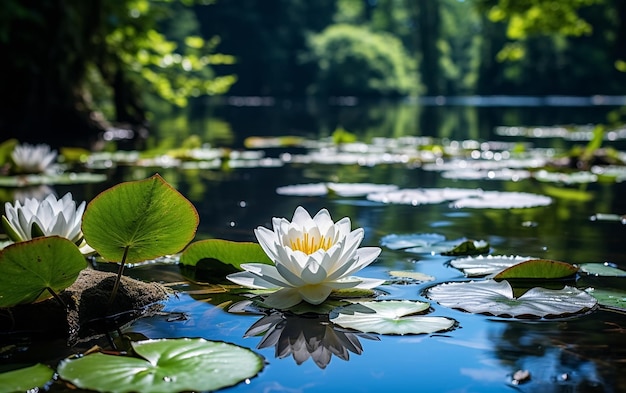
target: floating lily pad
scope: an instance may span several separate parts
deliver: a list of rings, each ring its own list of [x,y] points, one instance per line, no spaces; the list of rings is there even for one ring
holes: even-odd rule
[[[584,263],[578,265],[579,269],[583,272],[588,274],[597,276],[616,277],[621,277],[626,276],[626,271],[620,269],[613,265],[609,263]]]
[[[23,187],[39,185],[58,184],[73,184],[96,183],[106,181],[107,176],[103,174],[87,173],[64,173],[60,174],[35,174],[11,176],[0,176],[0,187]]]
[[[342,197],[353,197],[364,196],[370,193],[379,192],[385,192],[397,189],[398,187],[394,185],[377,184],[367,183],[313,183],[309,184],[302,184],[279,187],[275,191],[280,195],[303,196],[321,196],[329,194],[335,194]]]
[[[392,300],[390,301],[362,302],[340,309],[338,315],[330,319],[335,324],[367,333],[390,334],[394,335],[417,334],[427,334],[451,329],[455,325],[456,321],[450,318],[433,316],[414,315],[428,310],[430,304],[425,302],[402,300]]]
[[[272,262],[258,243],[248,242],[236,242],[219,239],[207,239],[190,244],[183,252],[180,258],[180,262],[185,265],[196,266],[201,260],[216,260],[233,266],[240,270],[241,263],[262,263],[271,264]]]
[[[368,200],[390,204],[407,204],[415,206],[425,204],[437,204],[446,201],[450,201],[468,197],[481,195],[483,191],[479,189],[454,189],[456,188],[426,189],[421,188],[417,189],[403,189],[385,192],[372,193],[367,195]]]
[[[5,392],[37,392],[42,387],[51,381],[54,374],[54,371],[47,366],[41,364],[37,364],[32,366],[16,370],[0,373],[0,391]]]
[[[558,261],[541,259],[531,259],[514,265],[499,272],[492,278],[497,279],[559,279],[573,276],[578,270],[577,266],[567,263]]]
[[[126,262],[130,263],[137,262],[179,252],[192,240],[199,222],[198,214],[194,206],[159,175],[155,175],[147,179],[119,184],[99,194],[88,204],[83,217],[82,228],[86,242],[106,259],[113,262],[121,262],[126,252]]]
[[[480,277],[499,272],[506,268],[530,259],[535,259],[531,257],[494,255],[488,255],[486,256],[480,255],[475,257],[470,256],[465,258],[460,258],[450,261],[451,266],[460,270],[468,277]]]
[[[537,287],[531,289],[518,298],[514,298],[512,286],[505,280],[499,282],[492,280],[485,281],[444,283],[430,288],[426,291],[426,296],[445,307],[463,310],[471,313],[492,315],[504,317],[535,317],[540,318],[559,317],[581,313],[593,309],[597,303],[595,298],[583,291],[567,286],[559,290],[554,290]]]
[[[457,245],[455,245],[452,249],[445,251],[440,252],[443,255],[450,256],[471,255],[475,255],[484,253],[488,253],[490,249],[489,243],[483,240],[475,241],[477,240],[463,240]]]
[[[620,309],[622,310],[626,310],[626,291],[614,289],[609,289],[591,288],[586,291],[592,296],[597,299],[598,303],[603,306]]]
[[[113,392],[140,392],[165,393],[187,391],[211,391],[234,385],[256,375],[263,367],[263,359],[250,350],[227,343],[207,341],[203,339],[166,339],[139,341],[131,344],[138,357],[107,355],[99,352],[75,359],[66,359],[59,364],[58,371],[60,377],[83,389]]]
[[[446,239],[444,235],[433,233],[428,233],[424,234],[410,234],[402,235],[392,234],[384,236],[380,241],[381,245],[393,250],[405,249],[415,247],[427,247],[433,244],[441,242]]]
[[[436,278],[434,277],[420,272],[410,271],[391,271],[388,273],[392,276],[400,278],[404,278],[419,281],[425,282],[428,281],[432,281]]]
[[[546,196],[528,193],[518,192],[508,192],[486,191],[479,195],[459,199],[450,204],[455,208],[480,208],[503,209],[526,208],[545,206],[552,204],[552,199]]]
[[[0,251],[0,307],[12,307],[16,305],[38,302],[53,297],[52,293],[58,293],[67,288],[75,282],[81,270],[87,268],[87,262],[77,246],[69,240],[58,236],[40,237],[27,241],[12,244]]]

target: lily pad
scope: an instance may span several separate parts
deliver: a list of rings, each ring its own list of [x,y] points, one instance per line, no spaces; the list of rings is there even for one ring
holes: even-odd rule
[[[620,269],[615,266],[609,263],[584,263],[578,265],[580,271],[588,274],[597,276],[616,277],[621,277],[626,276],[626,271]]]
[[[451,266],[462,271],[468,277],[480,277],[499,272],[506,268],[514,265],[534,258],[530,257],[493,255],[488,255],[486,256],[480,255],[475,257],[469,256],[464,258],[460,258],[450,261]]]
[[[272,262],[258,243],[248,242],[236,242],[218,239],[207,239],[190,244],[181,254],[180,261],[183,265],[196,266],[201,260],[216,260],[233,266],[240,270],[241,263],[261,263],[272,264]]]
[[[612,289],[588,288],[587,292],[595,298],[596,298],[599,304],[610,308],[614,308],[622,310],[626,310],[626,291],[622,290]]]
[[[134,351],[139,357],[107,355],[102,353],[97,353],[74,359],[66,359],[59,364],[58,371],[60,377],[83,389],[112,392],[140,392],[165,393],[185,391],[211,391],[234,385],[256,375],[263,367],[263,359],[248,349],[222,342],[215,342],[198,339],[181,338],[139,341],[131,343]]]
[[[401,235],[393,234],[385,236],[380,241],[381,245],[390,249],[393,250],[405,249],[415,247],[427,247],[431,245],[446,240],[444,235],[433,233],[428,233],[424,234],[413,234]]]
[[[389,274],[394,277],[409,279],[419,281],[425,282],[428,281],[432,281],[436,278],[434,277],[420,272],[410,271],[390,271]]]
[[[558,279],[573,276],[578,270],[577,266],[567,263],[558,261],[539,259],[532,259],[514,265],[499,272],[493,278],[497,280],[500,279]]]
[[[512,288],[509,282],[505,280],[498,282],[494,280],[445,283],[429,288],[426,292],[427,297],[446,307],[463,310],[471,313],[492,315],[504,317],[534,317],[538,318],[559,317],[581,313],[593,309],[597,303],[596,299],[585,292],[573,287],[567,286],[559,290],[554,290],[537,287],[531,289],[518,298],[514,297]]]
[[[329,320],[332,322],[345,328],[351,328],[366,333],[372,333],[396,335],[415,334],[427,334],[451,329],[455,325],[456,321],[450,318],[433,316],[414,315],[428,310],[430,304],[426,302],[403,300],[391,300],[389,301],[361,302],[339,309],[337,315]],[[350,307],[355,307],[354,311]]]
[[[426,204],[437,204],[446,201],[456,200],[462,198],[480,195],[484,192],[479,189],[471,189],[439,188],[429,189],[419,188],[417,189],[403,189],[384,192],[380,192],[372,193],[367,195],[368,200],[390,204],[406,204],[416,206]]]
[[[51,381],[54,374],[54,371],[47,366],[42,364],[36,364],[32,366],[16,370],[0,373],[0,391],[5,392],[35,392],[39,390],[38,388],[42,387]]]
[[[192,204],[157,174],[147,179],[119,184],[99,194],[88,204],[83,217],[82,229],[87,243],[106,259],[113,262],[121,262],[126,254],[127,263],[137,262],[179,252],[192,240],[199,222],[198,213]]]
[[[481,240],[478,241],[474,240],[464,240],[459,244],[455,246],[450,250],[441,252],[442,255],[452,256],[467,255],[473,255],[485,253],[489,253],[490,246],[488,242]]]
[[[0,307],[12,307],[16,305],[38,302],[53,297],[52,292],[57,293],[67,288],[75,282],[81,270],[87,268],[87,262],[77,246],[69,240],[58,236],[40,237],[27,241],[12,244],[0,251]]]
[[[103,174],[87,173],[64,173],[60,174],[35,174],[11,176],[0,176],[0,187],[23,187],[39,185],[56,184],[73,184],[96,183],[102,182],[106,180],[107,176]]]
[[[455,208],[479,208],[502,209],[527,208],[551,205],[552,199],[546,196],[528,193],[518,192],[508,192],[486,191],[480,195],[459,199],[453,202],[451,206]]]

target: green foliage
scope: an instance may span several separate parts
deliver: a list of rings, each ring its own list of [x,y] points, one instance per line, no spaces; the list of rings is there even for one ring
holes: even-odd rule
[[[332,135],[332,140],[335,145],[338,145],[346,143],[352,143],[357,141],[357,138],[355,134],[351,133],[342,127],[340,126],[335,129],[335,130]]]
[[[415,61],[408,56],[400,40],[390,34],[373,32],[365,27],[346,25],[332,25],[320,33],[312,36],[310,40],[311,60],[317,67],[317,76],[316,81],[311,91],[333,95],[397,96],[415,93],[417,89]]]
[[[2,373],[0,373],[0,386],[2,392],[29,392],[38,391],[42,387],[52,380],[54,373],[49,367],[42,364],[36,364],[36,365]]]
[[[66,359],[59,364],[58,371],[62,378],[83,389],[112,392],[144,392],[163,393],[189,391],[212,391],[236,384],[257,374],[263,367],[263,359],[248,349],[221,342],[207,341],[201,338],[197,339],[183,338],[139,341],[131,343],[134,354],[138,357],[110,355],[97,353],[74,359]]]
[[[55,236],[41,237],[31,240],[12,244],[0,251],[0,307],[11,307],[21,304],[32,303],[48,299],[70,286],[77,278],[81,270],[87,267],[87,263],[76,245],[67,239]]]
[[[157,174],[147,179],[119,184],[99,194],[88,205],[84,213],[82,227],[85,239],[102,257],[113,262],[137,262],[177,252],[184,248],[193,238],[199,222],[198,213],[191,203]]]
[[[235,242],[218,239],[208,239],[193,243],[186,248],[181,255],[180,259],[180,263],[184,265],[196,266],[200,262],[204,260],[213,260],[228,264],[233,266],[239,270],[242,263],[249,263],[253,262],[271,264],[272,262],[265,253],[258,243],[246,242]]]
[[[578,270],[578,268],[568,263],[558,261],[539,259],[532,259],[514,265],[503,270],[495,275],[493,279],[558,279],[573,276]]]

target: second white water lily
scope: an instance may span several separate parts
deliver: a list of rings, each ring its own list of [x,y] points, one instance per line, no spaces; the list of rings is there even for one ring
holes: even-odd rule
[[[82,216],[86,206],[84,201],[77,207],[70,193],[66,193],[61,199],[57,199],[53,194],[48,195],[44,200],[40,201],[34,198],[27,198],[23,204],[18,201],[13,204],[5,202],[5,214],[2,218],[2,224],[10,239],[16,242],[30,240],[39,236],[50,236],[57,235],[68,239],[78,245],[84,254],[94,251],[84,242],[81,226]]]
[[[300,205],[296,210],[291,222],[284,218],[273,218],[273,231],[261,226],[255,230],[255,234],[262,248],[275,265],[253,263],[240,265],[245,271],[226,276],[230,281],[247,287],[259,289],[279,289],[265,298],[265,303],[272,307],[281,309],[288,308],[299,303],[303,300],[311,304],[319,304],[326,300],[333,290],[348,288],[359,288],[372,289],[385,281],[351,276],[374,261],[382,251],[377,247],[358,247],[364,238],[364,231],[361,227],[352,231],[350,219],[346,217],[334,223],[327,209],[322,209],[313,217]]]

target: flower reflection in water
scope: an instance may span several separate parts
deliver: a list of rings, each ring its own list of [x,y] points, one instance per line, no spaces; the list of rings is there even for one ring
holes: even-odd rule
[[[359,338],[379,340],[378,336],[356,332],[342,328],[331,323],[327,315],[313,315],[309,314],[305,316],[274,311],[255,322],[247,331],[245,337],[264,335],[257,347],[259,349],[275,347],[275,356],[282,359],[291,355],[299,366],[311,357],[318,367],[324,369],[330,362],[333,354],[343,360],[349,360],[350,352],[360,355],[363,351]]]

